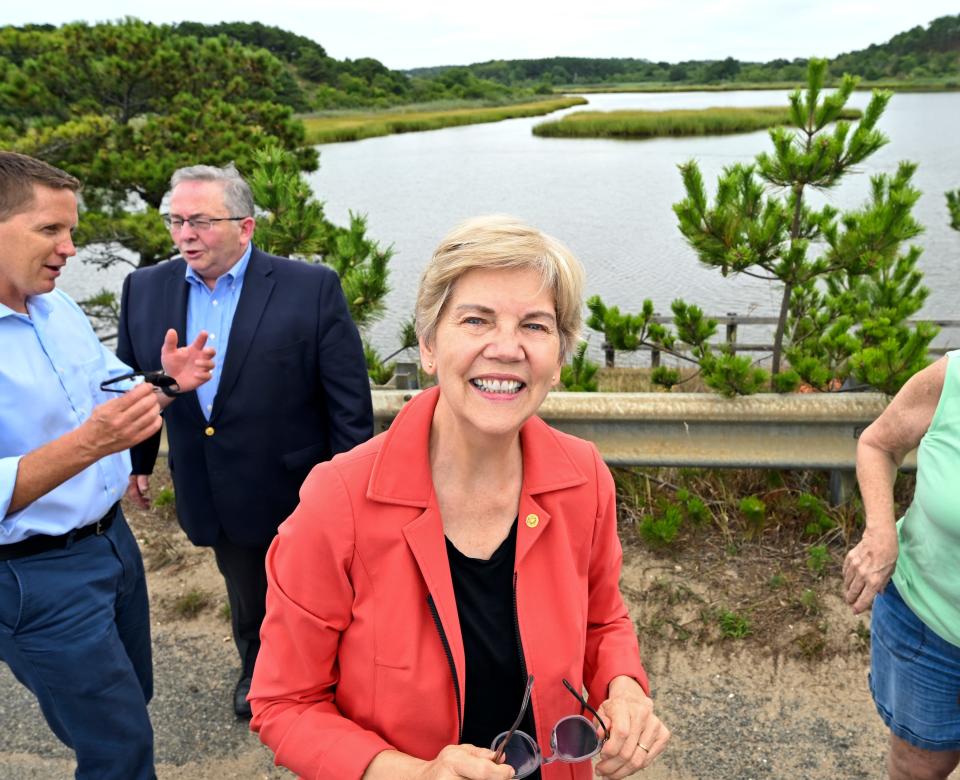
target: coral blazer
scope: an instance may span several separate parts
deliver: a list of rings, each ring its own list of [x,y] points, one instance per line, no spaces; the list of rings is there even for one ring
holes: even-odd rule
[[[301,489],[299,506],[279,530],[267,556],[267,610],[251,692],[252,728],[274,752],[278,763],[306,778],[359,779],[376,754],[389,748],[430,760],[446,745],[458,743],[464,714],[465,661],[441,518],[433,488],[427,447],[438,388],[421,393],[403,408],[388,432],[314,468]],[[560,680],[586,687],[594,707],[605,699],[611,678],[628,674],[649,691],[634,629],[618,587],[622,556],[617,531],[613,480],[594,445],[556,431],[534,416],[520,430],[523,464],[514,582],[518,651],[536,680],[531,702],[539,745],[549,755],[550,733],[557,720],[580,709]],[[543,767],[544,780],[591,777],[591,763],[557,764]]]

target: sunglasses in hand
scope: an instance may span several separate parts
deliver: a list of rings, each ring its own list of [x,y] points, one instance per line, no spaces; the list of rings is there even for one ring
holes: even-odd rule
[[[572,715],[559,719],[551,733],[551,755],[544,757],[535,739],[518,728],[528,707],[534,680],[534,676],[529,674],[519,715],[510,730],[499,735],[492,741],[491,750],[495,751],[494,761],[500,762],[501,758],[514,769],[514,776],[516,780],[528,777],[540,766],[555,762],[576,763],[590,759],[599,753],[609,736],[606,725],[597,713],[565,678],[561,682],[577,700],[581,706],[595,716],[603,731],[603,738],[599,736],[593,723],[582,715]]]
[[[175,378],[161,371],[139,371],[126,374],[101,382],[100,389],[107,392],[123,393],[128,391],[132,387],[114,387],[121,382],[130,382],[133,387],[143,383],[148,383],[160,389],[166,396],[173,397],[180,393],[180,388]]]

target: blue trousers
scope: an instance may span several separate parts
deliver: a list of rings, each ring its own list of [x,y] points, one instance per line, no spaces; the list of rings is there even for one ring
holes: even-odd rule
[[[112,526],[104,535],[87,537],[65,548],[0,562],[0,659],[7,663],[17,679],[33,692],[51,729],[77,756],[77,780],[154,780],[153,733],[146,706],[152,695],[152,665],[148,600],[143,565],[138,546],[119,508]]]

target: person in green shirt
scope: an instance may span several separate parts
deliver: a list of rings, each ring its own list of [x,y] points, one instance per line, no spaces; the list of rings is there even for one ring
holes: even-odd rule
[[[847,555],[843,566],[845,599],[856,615],[872,607],[870,687],[878,712],[891,731],[887,769],[891,780],[939,780],[947,777],[960,764],[960,350],[955,350],[911,378],[876,421],[863,432],[857,449],[857,471],[867,522],[862,540]],[[902,518],[896,521],[893,488],[898,467],[913,448],[918,448],[916,485],[913,500]]]

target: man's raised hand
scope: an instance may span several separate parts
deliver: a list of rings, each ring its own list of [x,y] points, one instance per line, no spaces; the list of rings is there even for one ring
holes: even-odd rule
[[[164,372],[176,380],[181,392],[192,391],[210,379],[214,368],[213,358],[216,352],[214,348],[206,346],[208,335],[206,331],[201,331],[192,343],[183,347],[177,347],[178,337],[176,331],[171,328],[166,333],[161,350],[161,362]]]

